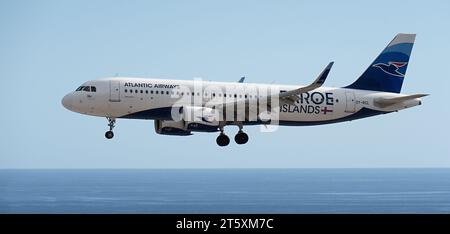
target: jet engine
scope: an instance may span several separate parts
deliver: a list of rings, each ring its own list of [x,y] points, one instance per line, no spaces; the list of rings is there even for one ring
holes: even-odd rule
[[[154,123],[156,133],[163,135],[172,135],[183,136],[192,135],[190,131],[186,129],[184,125],[185,125],[183,121],[179,121],[159,120],[155,120]]]
[[[219,123],[219,112],[214,109],[206,107],[202,107],[184,106],[182,109],[182,114],[185,126],[187,130],[198,132],[214,132],[218,131]]]
[[[155,130],[158,134],[169,135],[176,135],[181,136],[192,135],[191,131],[192,132],[214,132],[219,131],[219,112],[214,109],[205,107],[201,107],[183,106],[179,112],[181,114],[182,120],[178,121],[168,120],[155,120]]]

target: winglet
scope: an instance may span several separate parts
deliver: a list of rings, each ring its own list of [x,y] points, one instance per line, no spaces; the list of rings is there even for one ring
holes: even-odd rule
[[[329,63],[325,69],[321,72],[317,78],[313,83],[313,84],[320,85],[317,87],[320,87],[325,81],[334,63],[333,61]]]

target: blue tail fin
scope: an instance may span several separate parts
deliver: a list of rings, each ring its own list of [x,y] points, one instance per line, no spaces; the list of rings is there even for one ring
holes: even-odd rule
[[[355,82],[345,88],[368,90],[387,92],[400,93],[402,85],[408,64],[415,38],[415,34],[397,34],[396,36],[367,69]]]

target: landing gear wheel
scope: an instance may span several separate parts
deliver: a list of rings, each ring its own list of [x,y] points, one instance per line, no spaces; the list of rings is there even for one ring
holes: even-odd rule
[[[108,139],[112,139],[114,136],[114,135],[113,131],[112,131],[115,126],[115,120],[116,122],[115,118],[107,117],[109,129],[110,130],[105,133],[105,137]]]
[[[105,133],[105,137],[108,139],[112,139],[114,137],[114,133],[112,131],[108,131]]]
[[[240,131],[235,135],[235,139],[234,137],[236,143],[239,144],[243,144],[247,143],[249,138],[247,134],[245,132],[241,131]]]
[[[229,144],[230,140],[228,136],[224,134],[221,134],[217,137],[216,142],[217,144],[222,147],[225,146],[227,146]]]

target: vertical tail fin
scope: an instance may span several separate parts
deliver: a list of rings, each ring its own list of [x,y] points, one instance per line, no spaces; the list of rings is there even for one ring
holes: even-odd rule
[[[402,85],[407,68],[412,49],[415,39],[416,34],[397,34],[396,36],[366,70],[355,82],[345,88],[379,91],[387,92],[400,93]]]

